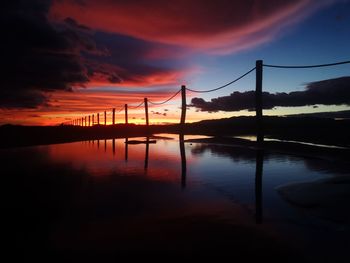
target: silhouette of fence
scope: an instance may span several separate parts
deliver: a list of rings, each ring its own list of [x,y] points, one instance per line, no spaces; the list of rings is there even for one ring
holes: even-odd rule
[[[107,125],[107,112],[111,114],[111,123],[112,125],[116,124],[116,115],[124,109],[125,117],[125,124],[128,124],[128,110],[134,110],[143,106],[145,110],[145,124],[149,127],[149,120],[148,105],[162,105],[174,99],[177,95],[181,93],[181,111],[180,124],[184,125],[186,121],[186,111],[187,107],[186,98],[186,91],[194,93],[210,93],[227,87],[242,79],[254,71],[256,72],[255,102],[255,106],[257,130],[257,141],[258,143],[263,141],[264,134],[263,127],[263,104],[262,91],[263,67],[287,69],[300,69],[315,68],[335,66],[345,64],[350,64],[350,61],[345,61],[333,63],[313,65],[301,65],[297,66],[293,65],[276,65],[264,64],[262,60],[257,60],[254,68],[253,68],[232,81],[219,87],[207,90],[196,90],[188,88],[184,85],[166,100],[159,102],[154,102],[145,97],[137,106],[125,104],[124,106],[120,106],[119,111],[114,108],[103,111],[103,120],[100,119],[100,113],[97,113],[86,116],[62,123],[64,125],[85,126],[87,127],[95,125],[100,125],[102,124]],[[95,119],[95,114],[96,114],[96,122]]]

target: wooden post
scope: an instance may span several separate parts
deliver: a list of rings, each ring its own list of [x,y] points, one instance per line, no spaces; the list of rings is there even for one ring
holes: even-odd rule
[[[115,125],[115,108],[113,108],[112,115],[112,124]]]
[[[125,124],[128,124],[128,107],[126,103],[125,106]]]
[[[182,85],[181,88],[182,103],[181,118],[180,123],[182,127],[184,126],[186,117],[186,111],[187,107],[186,102],[186,86],[184,85]]]
[[[94,114],[92,114],[92,127],[94,124]]]
[[[97,123],[99,126],[100,122],[99,117],[99,113],[97,113]]]
[[[84,118],[85,126],[87,126],[87,117],[85,116]]]
[[[83,124],[84,121],[82,116],[81,121],[81,126],[84,126],[84,122]]]
[[[263,142],[264,137],[263,130],[263,112],[262,107],[263,109],[262,100],[262,88],[263,68],[263,61],[261,60],[257,60],[256,63],[256,82],[255,101],[256,115],[257,141],[259,144]]]
[[[145,112],[146,124],[147,128],[149,126],[149,122],[148,109],[148,102],[147,98],[144,98]]]
[[[91,126],[91,121],[90,123],[91,119],[91,116],[89,114],[88,119],[88,126]]]
[[[107,122],[106,111],[104,111],[104,125],[107,125]]]

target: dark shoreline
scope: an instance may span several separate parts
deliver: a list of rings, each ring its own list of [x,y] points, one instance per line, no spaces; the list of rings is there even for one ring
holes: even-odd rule
[[[194,140],[198,142],[232,145],[244,147],[257,147],[256,142],[232,137],[237,136],[254,135],[256,128],[254,117],[236,117],[226,119],[212,120],[186,124],[184,127],[177,124],[169,125],[151,125],[147,127],[144,125],[126,124],[106,125],[96,125],[91,127],[69,126],[24,126],[4,125],[0,127],[0,136],[4,139],[0,141],[0,149],[17,147],[63,143],[88,140],[141,137],[150,136],[154,134],[165,133],[191,135],[204,135],[214,137],[205,139]],[[350,148],[350,120],[338,120],[309,117],[264,117],[264,128],[266,137],[282,140],[303,142]],[[279,141],[265,141],[262,147],[264,149],[325,158],[336,159],[347,161],[350,154],[350,149],[330,148]]]

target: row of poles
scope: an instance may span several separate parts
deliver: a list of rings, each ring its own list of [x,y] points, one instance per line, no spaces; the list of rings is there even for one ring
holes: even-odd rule
[[[256,116],[257,130],[257,141],[262,143],[263,139],[263,116],[262,93],[263,65],[263,60],[257,60],[255,69],[256,73],[255,103]],[[83,117],[75,119],[71,121],[62,124],[68,125],[81,126],[91,126],[95,125],[95,115],[94,114]],[[183,125],[185,124],[187,104],[186,103],[186,86],[182,84],[181,89],[181,94],[182,100],[181,113],[180,124]],[[145,110],[145,122],[146,126],[149,126],[148,101],[146,97],[143,102]],[[97,121],[97,125],[103,124],[107,126],[107,113],[108,112],[104,111],[104,120],[101,124],[100,119],[100,115],[98,112],[96,115]],[[126,103],[124,107],[125,115],[125,124],[128,124],[128,106]],[[112,125],[116,124],[116,110],[114,107],[112,110]]]
[[[90,115],[75,119],[65,123],[62,124],[66,125],[81,126],[85,126],[87,127],[95,125],[95,124],[100,125],[107,125],[107,111],[104,111],[103,115],[103,119],[101,122],[100,113]],[[186,87],[187,86],[183,85],[181,86],[182,106],[181,115],[181,119],[180,123],[183,124],[185,123],[186,115]],[[145,124],[149,127],[148,98],[144,98],[143,105],[144,103],[145,113]],[[125,124],[128,124],[128,104],[124,104],[125,120]],[[116,125],[116,110],[114,107],[112,110],[112,125]],[[96,115],[96,120],[95,118]]]

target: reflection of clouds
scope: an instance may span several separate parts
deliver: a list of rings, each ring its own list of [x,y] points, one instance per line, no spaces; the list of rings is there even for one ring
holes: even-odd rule
[[[303,162],[308,169],[313,171],[320,172],[339,174],[349,174],[349,164],[343,161],[338,162],[334,160],[333,161],[315,158],[300,157],[292,155],[284,154],[280,154],[268,152],[264,151],[264,161],[272,160],[276,163],[277,162],[287,162],[291,163],[296,162]],[[245,147],[239,147],[200,143],[197,143],[192,145],[191,152],[192,154],[202,156],[205,152],[209,152],[214,155],[225,157],[229,157],[232,161],[237,162],[244,162],[255,163],[256,159],[256,150]]]

